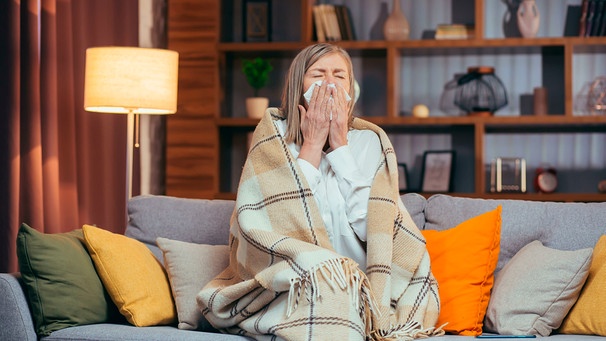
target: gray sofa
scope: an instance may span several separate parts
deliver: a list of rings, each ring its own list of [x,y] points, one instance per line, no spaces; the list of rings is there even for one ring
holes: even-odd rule
[[[502,205],[502,219],[499,257],[496,272],[500,271],[521,248],[537,239],[548,247],[561,250],[575,250],[594,247],[597,241],[606,231],[606,203],[560,203],[513,200],[493,200],[461,198],[438,194],[427,199],[417,194],[406,194],[401,197],[417,225],[422,229],[446,230],[470,218],[495,208],[498,204]],[[232,200],[215,200],[187,199],[162,196],[138,196],[129,201],[129,224],[125,234],[146,243],[158,259],[162,260],[162,252],[156,245],[156,238],[160,237],[192,243],[220,245],[227,243],[229,220],[234,204]],[[225,335],[214,332],[183,330],[170,326],[136,327],[126,324],[103,323],[65,328],[54,332],[41,340],[249,340],[244,336]],[[37,340],[25,293],[18,274],[0,274],[0,340]],[[601,336],[552,334],[549,338],[555,340],[606,340]],[[444,335],[437,340],[461,340],[474,338],[467,336]]]

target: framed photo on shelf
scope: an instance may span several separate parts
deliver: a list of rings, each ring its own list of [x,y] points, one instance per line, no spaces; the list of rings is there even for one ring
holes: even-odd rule
[[[423,156],[423,160],[421,178],[421,192],[452,192],[452,181],[455,158],[455,150],[438,150],[436,151],[426,151]]]
[[[526,162],[524,158],[502,157],[498,157],[492,160],[490,171],[491,178],[490,185],[491,183],[490,191],[499,193],[504,192],[511,192],[526,193]]]
[[[244,30],[244,41],[249,42],[266,42],[271,40],[271,0],[243,0],[244,10],[243,16],[244,22],[243,28]]]
[[[402,163],[399,163],[398,166],[399,189],[400,193],[404,192],[408,190],[409,190],[408,181],[408,174],[406,164]]]

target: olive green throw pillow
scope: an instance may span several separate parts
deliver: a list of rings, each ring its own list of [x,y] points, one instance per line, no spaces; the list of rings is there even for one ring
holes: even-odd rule
[[[118,315],[117,309],[107,294],[96,272],[90,256],[84,244],[83,231],[79,229],[66,233],[44,234],[22,223],[17,236],[17,249],[18,261],[22,278],[25,286],[37,334],[46,336],[54,331],[68,327],[89,324],[105,322]]]

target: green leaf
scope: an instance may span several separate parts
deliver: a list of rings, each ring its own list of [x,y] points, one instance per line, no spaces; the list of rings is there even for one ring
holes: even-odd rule
[[[242,72],[244,73],[249,84],[253,88],[255,92],[255,96],[257,96],[258,90],[262,88],[267,84],[269,77],[269,73],[274,69],[268,60],[258,57],[251,60],[247,59],[243,60],[242,65]]]

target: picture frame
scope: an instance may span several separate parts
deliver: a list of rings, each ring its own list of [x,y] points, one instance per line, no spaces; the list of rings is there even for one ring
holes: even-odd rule
[[[433,150],[435,151],[424,151],[421,176],[421,191],[429,193],[448,192],[452,192],[453,174],[455,159],[455,150]]]
[[[398,180],[399,188],[400,194],[409,190],[408,179],[408,174],[407,167],[405,163],[398,163]]]
[[[503,192],[526,193],[527,189],[526,182],[526,162],[524,158],[504,157],[498,157],[491,161],[490,176],[491,174],[490,192],[502,193]]]
[[[245,42],[267,42],[271,40],[271,0],[243,0],[243,7],[244,11],[243,16],[243,37]]]

